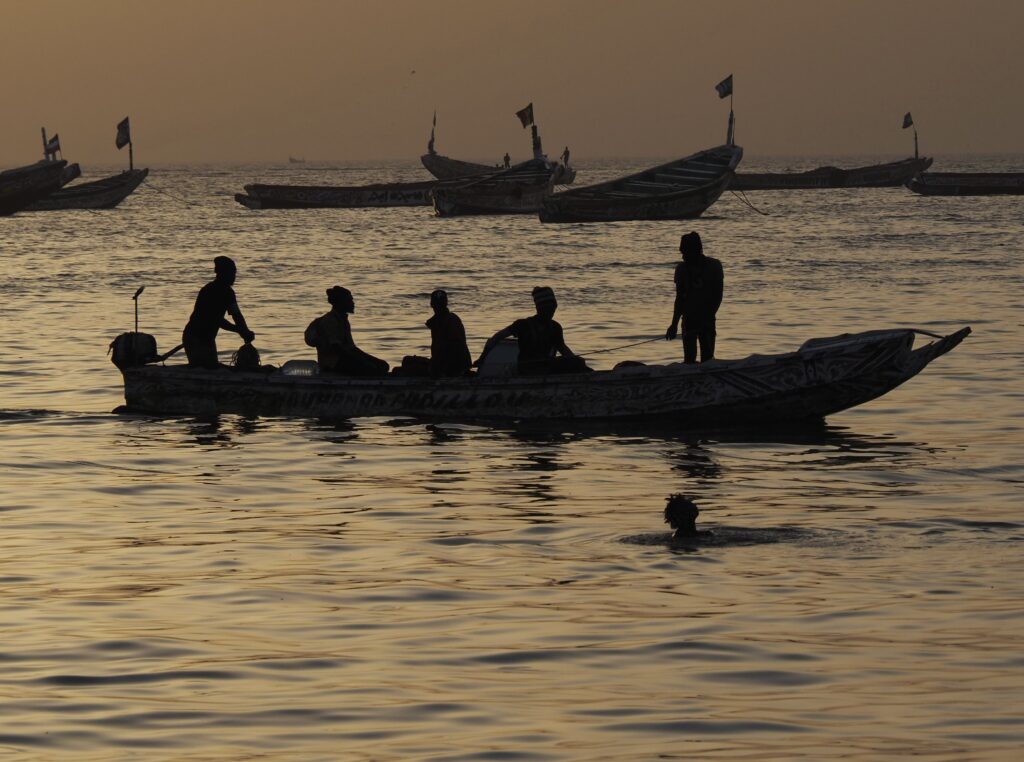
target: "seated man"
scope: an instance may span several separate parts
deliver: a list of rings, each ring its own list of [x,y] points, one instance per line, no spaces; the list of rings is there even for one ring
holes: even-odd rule
[[[431,355],[429,363],[430,375],[434,377],[451,377],[467,375],[471,366],[471,358],[466,339],[465,329],[459,316],[448,309],[448,294],[443,290],[435,290],[430,297],[430,304],[434,312],[433,316],[425,322],[431,333]]]
[[[353,376],[382,376],[388,373],[388,363],[360,350],[354,343],[348,317],[355,309],[354,300],[350,291],[338,286],[326,290],[328,301],[333,307],[329,312],[311,322],[304,334],[306,344],[317,349],[318,362],[322,371]]]
[[[582,359],[574,354],[564,342],[562,326],[552,318],[558,306],[552,289],[548,287],[533,288],[532,294],[536,309],[536,315],[518,320],[506,328],[499,331],[487,342],[481,355],[476,364],[480,365],[491,349],[504,339],[514,335],[518,341],[518,372],[525,375],[535,375],[582,372],[591,370]]]

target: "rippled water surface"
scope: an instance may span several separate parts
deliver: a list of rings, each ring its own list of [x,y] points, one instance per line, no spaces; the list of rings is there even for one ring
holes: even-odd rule
[[[0,220],[3,331],[0,335],[0,750],[28,758],[466,760],[801,759],[1017,759],[1024,742],[1022,375],[1023,199],[1018,198],[922,198],[902,189],[747,193],[760,215],[729,193],[697,222],[546,226],[529,217],[437,219],[426,208],[251,212],[230,198],[251,180],[345,184],[424,176],[413,163],[349,166],[161,168],[117,211],[26,214]],[[305,324],[325,310],[324,288],[341,283],[356,294],[356,341],[391,362],[426,349],[429,291],[446,287],[477,351],[492,332],[531,311],[530,288],[553,285],[570,346],[585,353],[663,334],[669,318],[679,234],[693,228],[726,269],[726,299],[719,320],[720,357],[789,351],[810,337],[881,327],[913,326],[944,333],[971,324],[975,334],[901,389],[815,428],[725,431],[626,426],[433,424],[419,420],[161,419],[110,414],[122,400],[119,375],[104,355],[109,341],[133,322],[131,293],[141,284],[140,327],[172,348],[218,253],[239,262],[237,293],[266,363],[312,356],[301,340]],[[659,515],[668,493],[692,494],[712,535],[695,542],[671,542]],[[593,365],[678,359],[679,346],[662,341],[592,357]],[[1024,160],[949,158],[935,168],[1020,169]],[[581,165],[582,184],[615,175],[625,164]],[[826,161],[775,162],[801,169]],[[225,355],[238,345],[222,333]]]

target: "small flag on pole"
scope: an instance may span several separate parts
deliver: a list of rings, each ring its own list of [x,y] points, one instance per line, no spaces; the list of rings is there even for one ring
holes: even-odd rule
[[[528,106],[516,112],[516,115],[522,123],[523,128],[533,124],[534,123],[533,106],[532,101]]]
[[[45,153],[48,155],[54,155],[61,150],[59,135],[54,133],[53,137],[48,140],[45,146]]]
[[[716,91],[721,99],[732,95],[733,91],[733,75],[730,75],[715,86]]]
[[[910,112],[907,112],[904,117],[903,122],[902,128],[905,129],[911,127],[913,124],[913,120]]]
[[[129,118],[125,117],[117,126],[117,133],[115,143],[118,150],[131,143],[130,127]]]

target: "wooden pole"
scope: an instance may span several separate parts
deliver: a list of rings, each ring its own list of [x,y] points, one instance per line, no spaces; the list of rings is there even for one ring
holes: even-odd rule
[[[129,142],[129,151],[130,167],[130,171],[134,170],[133,169],[133,145],[130,139]]]
[[[47,160],[49,159],[49,154],[47,151],[47,139],[45,127],[41,128],[42,139],[44,150],[44,159]]]
[[[914,132],[915,155],[915,159],[919,158],[918,143],[918,136],[917,131],[915,125]]]

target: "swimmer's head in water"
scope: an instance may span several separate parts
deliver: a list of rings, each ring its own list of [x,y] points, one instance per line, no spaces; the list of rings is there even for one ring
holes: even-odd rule
[[[678,536],[697,535],[696,520],[700,512],[696,504],[683,494],[673,494],[668,497],[664,511],[664,521],[673,528]]]

